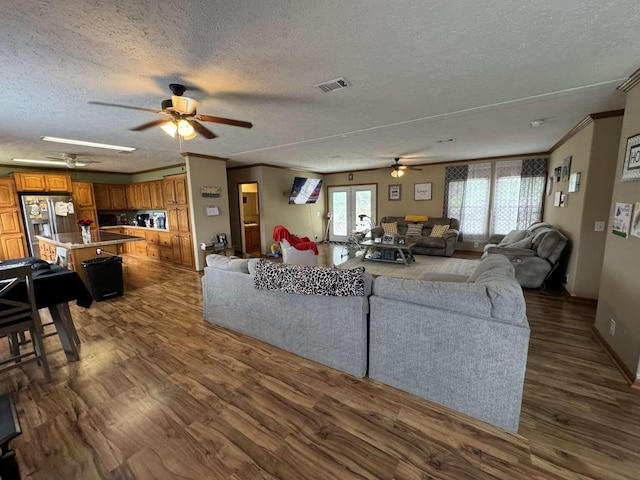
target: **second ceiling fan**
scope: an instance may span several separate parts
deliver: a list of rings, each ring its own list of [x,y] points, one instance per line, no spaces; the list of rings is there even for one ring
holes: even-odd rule
[[[197,113],[196,108],[198,104],[197,100],[183,95],[187,88],[183,85],[173,83],[168,86],[173,94],[170,99],[162,101],[160,110],[95,101],[90,101],[89,104],[145,111],[163,115],[163,117],[130,129],[134,131],[140,131],[159,126],[170,136],[175,137],[176,133],[183,139],[187,140],[197,137],[196,132],[209,140],[218,136],[198,121],[223,124],[245,128],[252,128],[252,123],[244,121],[221,117],[216,117]]]
[[[401,158],[396,156],[394,164],[393,163],[391,167],[391,176],[395,178],[403,176],[405,174],[405,170],[415,170],[419,171],[423,169],[414,167],[406,166],[400,163]]]

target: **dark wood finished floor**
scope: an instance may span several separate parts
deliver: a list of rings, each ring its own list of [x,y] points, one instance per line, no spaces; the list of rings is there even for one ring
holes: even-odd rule
[[[631,389],[590,333],[595,311],[593,305],[570,302],[560,294],[546,295],[536,291],[526,291],[528,315],[532,330],[520,430],[516,436],[371,380],[353,378],[244,336],[210,325],[202,320],[200,275],[152,261],[125,257],[127,292],[124,297],[95,304],[88,310],[71,306],[82,342],[80,362],[68,364],[55,336],[47,339],[53,381],[46,385],[36,364],[0,375],[0,393],[16,389],[23,434],[13,442],[24,479],[115,479],[503,479],[640,479],[640,392]],[[322,264],[339,263],[340,247],[321,246]]]

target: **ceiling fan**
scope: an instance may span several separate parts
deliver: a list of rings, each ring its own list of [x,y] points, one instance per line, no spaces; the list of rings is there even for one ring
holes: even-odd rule
[[[406,166],[400,163],[401,157],[396,157],[394,162],[391,167],[391,176],[395,178],[403,176],[405,174],[405,170],[413,170],[420,171],[423,169],[410,166]]]
[[[101,163],[95,160],[85,159],[78,159],[79,154],[67,153],[62,153],[58,156],[47,156],[44,158],[52,160],[50,163],[58,165],[64,164],[67,168],[73,169],[79,167],[83,167],[89,164],[96,163]]]
[[[157,110],[139,107],[94,101],[90,101],[89,104],[146,111],[161,115],[164,117],[129,129],[133,131],[142,131],[158,125],[170,136],[175,137],[176,133],[183,139],[188,140],[196,137],[196,132],[208,139],[216,139],[217,135],[197,121],[217,123],[245,128],[252,128],[252,123],[244,121],[201,114],[197,113],[196,108],[199,102],[193,98],[182,96],[187,89],[184,85],[173,83],[168,85],[173,95],[168,99],[161,101],[161,110]]]

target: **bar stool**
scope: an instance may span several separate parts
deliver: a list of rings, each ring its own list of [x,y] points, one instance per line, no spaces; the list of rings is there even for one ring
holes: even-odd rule
[[[0,336],[7,336],[9,340],[10,358],[0,360],[0,372],[20,366],[29,361],[37,361],[43,369],[45,380],[49,382],[51,377],[42,338],[42,326],[36,305],[33,285],[32,270],[29,265],[14,265],[4,268],[0,267]],[[32,340],[32,350],[21,354],[18,342],[18,336],[27,330],[30,332]]]

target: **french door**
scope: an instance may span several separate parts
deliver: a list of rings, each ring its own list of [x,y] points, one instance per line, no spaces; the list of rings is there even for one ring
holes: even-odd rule
[[[329,199],[329,211],[331,214],[331,227],[329,231],[329,241],[340,242],[346,242],[351,232],[355,229],[357,224],[360,220],[359,215],[365,215],[375,222],[376,214],[376,184],[340,187],[328,187]]]

